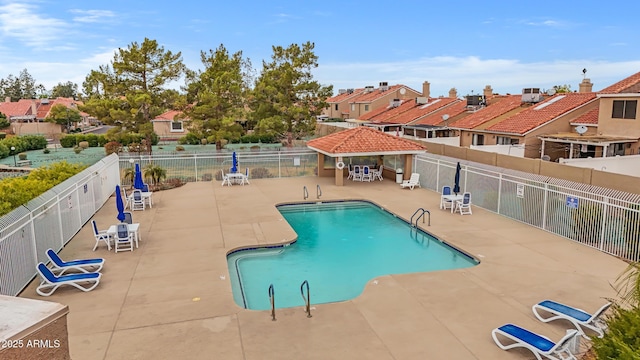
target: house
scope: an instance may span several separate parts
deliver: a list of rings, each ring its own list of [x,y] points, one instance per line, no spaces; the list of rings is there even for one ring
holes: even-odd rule
[[[640,72],[639,72],[597,92],[595,104],[591,110],[570,121],[571,128],[563,132],[549,133],[539,136],[544,150],[543,156],[547,155],[550,160],[594,157],[607,157],[640,154],[640,123],[638,122],[637,105],[640,98]],[[584,79],[580,89],[585,84],[590,84],[589,79]],[[552,151],[559,148],[561,151]]]
[[[325,101],[330,105],[322,114],[328,118],[340,118],[345,119],[349,117],[349,101],[362,93],[365,89],[339,89],[338,94],[330,98]]]
[[[8,97],[4,102],[0,102],[0,112],[6,115],[11,123],[10,129],[16,135],[40,134],[50,138],[58,137],[62,133],[65,126],[48,122],[45,119],[49,116],[51,108],[55,105],[61,104],[70,109],[78,110],[78,106],[83,102],[68,98],[59,97],[54,99],[21,99],[16,102],[12,102]],[[88,126],[94,123],[96,119],[84,112],[80,112],[82,120],[80,122],[70,125],[79,127]]]
[[[188,133],[187,126],[189,121],[187,118],[183,118],[183,114],[181,111],[173,110],[169,110],[151,120],[153,127],[153,131],[163,140],[174,140],[180,138]]]

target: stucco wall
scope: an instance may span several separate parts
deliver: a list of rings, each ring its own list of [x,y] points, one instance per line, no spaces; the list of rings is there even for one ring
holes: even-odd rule
[[[58,137],[62,132],[62,126],[58,124],[47,122],[39,122],[25,123],[15,122],[11,123],[10,127],[15,135],[44,135],[45,137],[52,138]]]
[[[628,97],[600,98],[600,102],[598,128],[598,132],[605,135],[614,136],[636,137],[640,137],[640,113],[640,109],[636,109],[636,119],[612,119],[613,101],[616,100],[640,100],[640,97],[636,96],[630,96]]]

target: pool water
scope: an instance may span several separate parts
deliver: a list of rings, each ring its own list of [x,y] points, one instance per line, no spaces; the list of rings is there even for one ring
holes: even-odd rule
[[[273,283],[276,308],[304,306],[305,302],[301,294],[301,284],[307,279],[310,288],[311,304],[334,302],[352,299],[361,294],[367,282],[381,275],[423,272],[464,268],[478,265],[476,260],[426,233],[411,227],[407,222],[368,202],[362,201],[350,201],[315,204],[280,205],[278,209],[298,235],[297,241],[289,246],[284,246],[236,251],[228,255],[228,264],[235,303],[245,308],[257,310],[271,309],[268,293],[269,286]]]

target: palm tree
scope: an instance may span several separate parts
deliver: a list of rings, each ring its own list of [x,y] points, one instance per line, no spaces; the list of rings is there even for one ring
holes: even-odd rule
[[[135,171],[133,167],[127,167],[129,168],[125,168],[123,172],[123,178],[125,181],[126,182],[127,180],[130,181],[131,186],[133,186]]]
[[[144,178],[148,181],[151,180],[151,185],[158,186],[166,177],[166,170],[160,166],[149,164],[144,168],[143,173]]]

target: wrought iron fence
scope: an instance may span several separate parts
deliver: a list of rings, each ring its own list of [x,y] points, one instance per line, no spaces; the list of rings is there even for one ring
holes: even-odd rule
[[[471,192],[473,205],[478,206],[513,219],[542,229],[630,261],[640,261],[640,195],[533,174],[466,161],[460,161],[462,168],[460,179],[461,192]],[[442,186],[452,186],[458,159],[432,154],[414,156],[414,171],[420,173],[421,187],[441,192]]]
[[[117,155],[111,155],[98,162],[34,199],[0,218],[0,294],[15,296],[36,276],[36,266],[38,262],[48,262],[45,252],[49,247],[58,252],[104,204],[114,191],[115,187],[119,182],[118,159]]]

